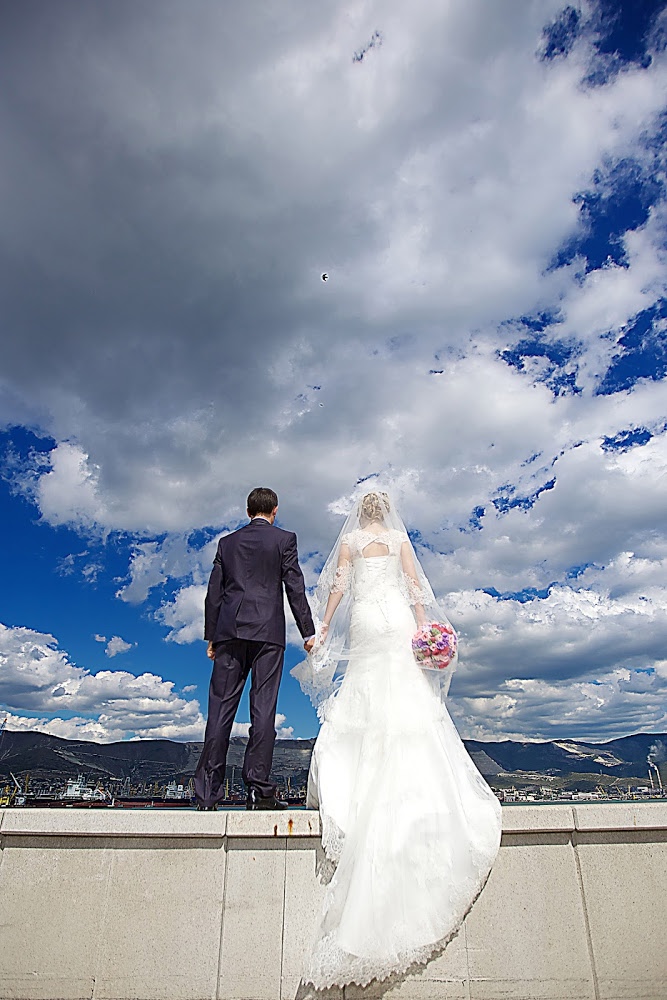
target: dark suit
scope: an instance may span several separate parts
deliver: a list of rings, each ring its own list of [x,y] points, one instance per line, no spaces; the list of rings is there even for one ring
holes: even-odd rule
[[[275,739],[275,714],[284,658],[285,626],[283,586],[298,628],[304,639],[314,635],[315,630],[298,561],[296,535],[273,526],[263,518],[255,518],[242,528],[220,539],[205,599],[205,638],[215,644],[215,658],[209,692],[208,716],[203,750],[195,772],[195,792],[198,802],[205,806],[214,805],[223,798],[226,760],[232,726],[247,677],[251,673],[250,709],[251,723],[242,774],[246,786],[254,785],[261,796],[272,796],[276,787],[268,782]]]

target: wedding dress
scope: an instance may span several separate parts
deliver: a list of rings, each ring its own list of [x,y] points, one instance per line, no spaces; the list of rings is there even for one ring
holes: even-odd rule
[[[346,602],[337,634],[320,643],[325,655],[310,657],[292,671],[316,704],[322,724],[311,758],[307,804],[320,810],[323,848],[334,869],[302,979],[318,988],[355,983],[363,986],[426,961],[453,937],[486,882],[501,842],[501,805],[470,758],[439,693],[414,659],[411,640],[416,630],[415,607],[432,619],[435,601],[400,520],[385,515],[370,531],[358,526],[342,533],[320,581],[320,605],[333,594]],[[359,523],[358,513],[345,527]]]

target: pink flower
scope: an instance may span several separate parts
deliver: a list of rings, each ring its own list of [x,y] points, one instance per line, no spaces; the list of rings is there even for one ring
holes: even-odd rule
[[[412,640],[412,647],[416,661],[426,669],[445,669],[451,661],[455,653],[457,639],[455,632],[441,622],[425,623],[418,629]]]

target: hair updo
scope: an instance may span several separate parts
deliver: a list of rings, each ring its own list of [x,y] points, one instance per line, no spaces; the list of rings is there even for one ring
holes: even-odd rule
[[[370,522],[375,521],[383,521],[385,515],[389,509],[389,501],[386,493],[381,493],[373,492],[367,494],[361,499],[360,512],[361,517]]]

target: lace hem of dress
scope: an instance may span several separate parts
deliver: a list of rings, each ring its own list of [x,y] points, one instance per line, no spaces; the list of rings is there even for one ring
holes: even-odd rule
[[[321,835],[322,847],[329,861],[336,863],[340,860],[344,843],[345,836],[343,832],[329,815],[324,814],[320,810]]]
[[[492,871],[489,867],[475,882],[474,893],[447,934],[437,941],[420,947],[399,952],[385,964],[348,953],[335,944],[333,933],[318,941],[302,977],[302,982],[310,984],[319,990],[352,984],[364,987],[373,981],[382,981],[414,972],[442,952],[458,933],[466,917],[484,888]]]

